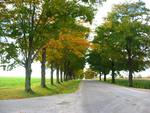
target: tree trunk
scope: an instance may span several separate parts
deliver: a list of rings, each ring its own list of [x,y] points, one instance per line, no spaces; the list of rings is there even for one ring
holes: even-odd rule
[[[112,83],[115,83],[115,73],[114,66],[114,62],[112,60]]]
[[[129,77],[128,86],[131,87],[133,86],[133,81],[132,78],[133,80],[132,71],[132,62],[133,64],[132,60],[132,56],[131,58],[132,54],[132,48],[131,50],[132,45],[132,41],[130,37],[127,41],[127,45],[126,49],[127,47],[128,61],[128,65]]]
[[[64,69],[64,81],[66,81],[66,71]]]
[[[129,57],[128,62],[129,74],[129,79],[128,86],[131,87],[133,86],[133,82],[132,69],[132,62],[131,57]]]
[[[53,78],[53,73],[54,71],[52,63],[51,66],[51,84],[54,85]]]
[[[132,72],[133,71],[129,70],[129,84],[128,82],[129,87],[133,87],[133,79]]]
[[[100,81],[101,81],[101,77],[102,75],[100,71],[99,80]]]
[[[112,72],[112,83],[115,83],[115,74],[113,69]]]
[[[56,79],[57,83],[61,83],[59,81],[59,66],[57,64],[56,73]]]
[[[106,81],[106,74],[104,74],[104,81]]]
[[[46,48],[43,48],[42,51],[42,55],[41,68],[41,87],[44,88],[46,87],[45,76],[45,69],[46,65],[45,67],[46,59]]]
[[[66,62],[64,62],[64,81],[66,81]]]
[[[71,78],[70,75],[70,67],[69,69],[70,65],[70,61],[68,61],[66,67],[66,81],[67,81]]]
[[[25,91],[30,93],[33,92],[31,88],[31,74],[32,72],[31,65],[33,61],[32,57],[33,51],[32,45],[33,43],[33,37],[30,37],[29,40],[29,45],[28,56],[26,57],[25,66],[25,72],[26,76],[25,81]]]
[[[60,74],[61,82],[63,82],[63,74],[62,70],[60,70]]]
[[[26,76],[25,79],[25,91],[28,92],[32,92],[31,85],[31,72],[32,74],[31,65],[31,58],[29,58],[26,60],[25,71]]]

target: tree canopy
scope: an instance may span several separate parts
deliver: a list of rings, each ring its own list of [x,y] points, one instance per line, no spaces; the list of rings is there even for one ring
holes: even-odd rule
[[[92,42],[96,45],[96,49],[93,49],[91,53],[89,54],[93,54],[96,57],[95,55],[102,56],[97,58],[99,58],[103,61],[107,60],[107,67],[109,67],[112,72],[112,78],[114,74],[114,71],[119,71],[123,70],[125,71],[129,71],[129,86],[132,86],[132,73],[142,71],[140,70],[144,70],[149,66],[150,38],[150,31],[149,33],[150,27],[149,23],[150,15],[150,10],[145,7],[145,3],[141,2],[135,2],[131,3],[125,3],[117,5],[114,6],[112,10],[105,19],[105,22],[100,26],[96,29],[96,34],[97,34]],[[95,65],[100,65],[104,67],[101,63]],[[93,65],[93,61],[91,64]]]

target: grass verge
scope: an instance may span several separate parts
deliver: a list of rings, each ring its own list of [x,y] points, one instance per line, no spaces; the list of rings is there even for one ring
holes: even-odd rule
[[[78,88],[79,86],[80,80],[74,80],[62,83],[63,84],[58,84],[52,85],[50,84],[50,80],[48,80],[46,81],[47,85],[47,88],[41,88],[40,85],[40,78],[32,78],[31,82],[32,88],[32,90],[35,92],[32,94],[26,93],[24,90],[24,78],[12,77],[0,77],[0,97],[1,101],[3,99],[14,99],[27,98],[32,97],[45,96],[59,94],[67,93],[71,93],[75,92]]]
[[[145,80],[141,79],[134,79],[133,82],[133,87],[136,88],[149,89],[150,89],[150,80],[143,79]],[[128,87],[128,80],[126,79],[116,79],[116,83],[115,84]],[[111,83],[111,79],[109,79],[105,82]]]

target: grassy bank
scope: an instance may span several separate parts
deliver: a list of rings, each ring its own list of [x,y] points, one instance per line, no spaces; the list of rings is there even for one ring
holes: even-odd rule
[[[145,80],[147,79],[134,79],[133,82],[133,87],[136,88],[150,89],[150,80],[149,79]],[[116,83],[115,84],[123,86],[128,86],[128,80],[126,79],[116,79]],[[110,83],[111,83],[111,79],[108,79],[107,82]]]
[[[64,83],[60,85],[60,84],[51,85],[49,80],[45,81],[47,82],[47,88],[41,88],[40,85],[40,78],[32,78],[32,88],[34,92],[35,93],[31,94],[24,92],[24,78],[10,77],[0,77],[0,99],[13,99],[26,98],[31,97],[46,96],[50,95],[66,93],[70,93],[75,92],[78,88],[80,81],[78,80],[76,80],[65,82]]]

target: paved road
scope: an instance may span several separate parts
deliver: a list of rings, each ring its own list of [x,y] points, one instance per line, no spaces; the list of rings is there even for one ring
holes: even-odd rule
[[[1,100],[0,103],[0,113],[150,113],[150,91],[148,90],[143,90],[128,88],[118,86],[109,84],[101,83],[97,81],[84,81],[81,83],[80,90],[73,94],[58,95],[54,96],[40,97],[30,99],[10,100]]]

